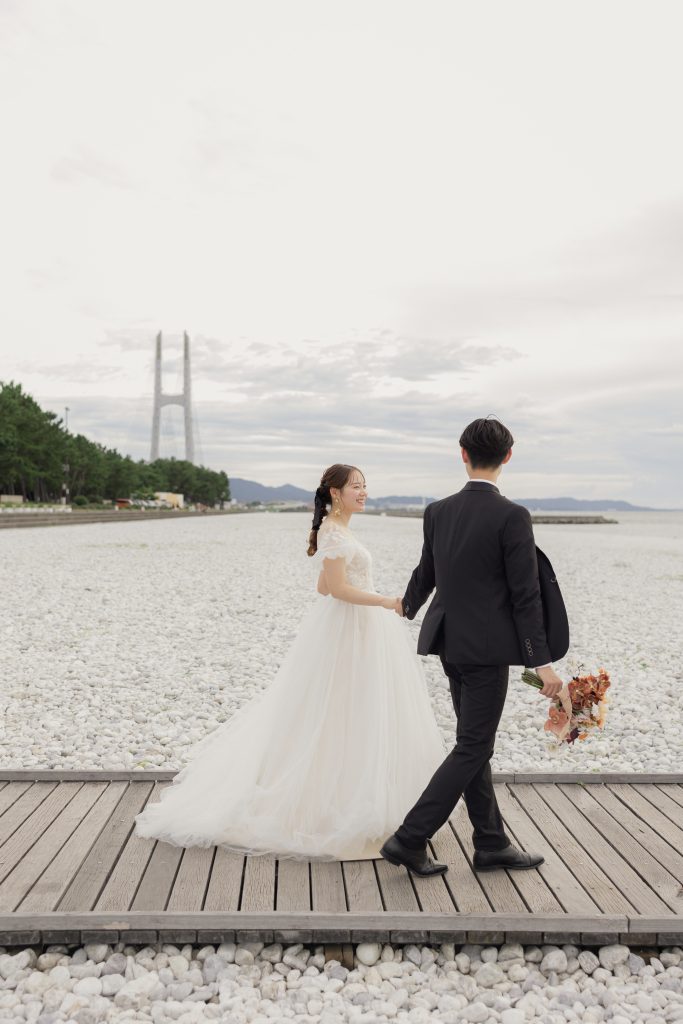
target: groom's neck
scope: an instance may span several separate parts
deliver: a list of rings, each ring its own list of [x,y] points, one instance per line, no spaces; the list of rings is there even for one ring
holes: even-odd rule
[[[495,470],[488,471],[483,469],[479,469],[468,472],[469,480],[485,480],[490,482],[496,484],[500,473],[499,471]]]

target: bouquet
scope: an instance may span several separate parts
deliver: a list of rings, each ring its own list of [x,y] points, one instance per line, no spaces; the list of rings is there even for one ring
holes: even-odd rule
[[[576,739],[585,740],[593,727],[604,728],[608,700],[606,692],[610,685],[609,674],[601,667],[597,674],[575,675],[568,684],[564,685],[550,707],[547,720],[544,725],[544,729],[553,735],[558,746],[564,742],[573,743]],[[537,674],[530,669],[525,669],[522,674],[522,680],[540,690],[544,684]]]

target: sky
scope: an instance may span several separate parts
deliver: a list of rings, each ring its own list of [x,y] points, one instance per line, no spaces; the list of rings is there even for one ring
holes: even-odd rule
[[[150,456],[154,338],[163,332],[164,391],[179,391],[182,331],[190,335],[196,461],[238,477],[315,489],[326,465],[347,461],[363,468],[371,496],[398,494],[444,496],[466,482],[457,438],[470,420],[493,413],[511,429],[516,444],[499,481],[509,497],[606,498],[683,509],[683,136],[681,132],[683,6],[676,0],[344,0],[182,0],[0,0],[1,239],[0,381],[18,381],[42,406],[68,418],[69,429],[143,460]],[[161,456],[184,457],[181,408],[162,410]]]

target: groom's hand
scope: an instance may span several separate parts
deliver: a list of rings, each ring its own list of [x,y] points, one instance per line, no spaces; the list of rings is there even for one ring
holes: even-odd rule
[[[543,688],[538,692],[550,698],[556,698],[564,684],[563,681],[557,674],[551,666],[537,668],[536,673],[543,683]]]

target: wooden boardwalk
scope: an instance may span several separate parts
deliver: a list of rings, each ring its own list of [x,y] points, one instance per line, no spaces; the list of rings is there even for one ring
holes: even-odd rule
[[[683,775],[604,774],[600,775],[519,774],[494,776],[505,825],[517,846],[544,854],[545,863],[532,871],[473,873],[471,829],[462,800],[448,823],[432,838],[432,855],[450,866],[445,874],[425,880],[385,861],[309,862],[266,856],[244,857],[220,848],[183,848],[133,836],[134,816],[172,780],[173,771],[0,771],[0,945],[98,941],[216,943],[222,941],[350,943],[371,939],[395,942],[573,942],[595,945],[618,941],[650,945],[683,943]]]

